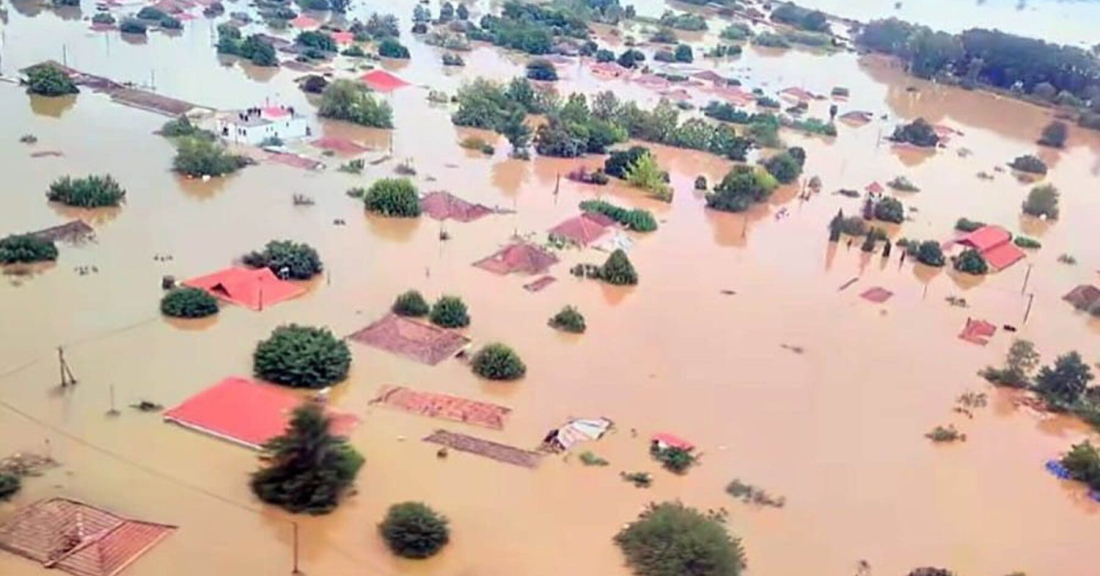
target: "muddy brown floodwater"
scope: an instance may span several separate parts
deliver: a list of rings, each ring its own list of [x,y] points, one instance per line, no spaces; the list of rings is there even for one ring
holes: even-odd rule
[[[300,522],[303,570],[313,575],[627,575],[611,536],[649,501],[679,498],[695,507],[729,509],[731,530],[744,539],[752,576],[851,575],[862,558],[880,575],[902,574],[916,565],[944,565],[968,576],[1009,574],[1093,576],[1099,559],[1100,506],[1075,485],[1053,479],[1042,464],[1091,433],[1078,423],[1016,408],[1010,395],[985,385],[975,371],[1000,360],[1012,340],[1002,329],[985,348],[955,338],[969,316],[1015,326],[1049,359],[1072,348],[1100,361],[1100,322],[1082,317],[1058,298],[1074,285],[1099,280],[1100,134],[1074,129],[1064,151],[1040,151],[1053,167],[1046,180],[1062,189],[1062,219],[1050,224],[1023,219],[1018,208],[1029,188],[1002,172],[989,182],[974,176],[1038,148],[1033,142],[1051,112],[1005,99],[939,87],[905,77],[887,62],[800,52],[747,54],[718,70],[770,91],[793,84],[821,93],[845,84],[853,95],[840,109],[869,109],[877,119],[863,128],[842,127],[834,141],[782,134],[808,151],[807,176],[820,175],[826,191],[801,203],[794,185],[745,215],[711,213],[690,184],[699,173],[716,183],[731,164],[703,153],[655,147],[677,193],[671,205],[656,202],[625,186],[589,187],[555,178],[579,164],[596,167],[603,159],[509,161],[504,143],[492,158],[463,150],[447,109],[426,103],[426,86],[450,91],[476,75],[507,79],[521,71],[523,59],[483,46],[470,53],[462,72],[442,72],[438,51],[404,34],[414,58],[397,73],[416,85],[388,97],[395,108],[394,157],[357,176],[264,163],[212,182],[185,181],[169,173],[172,145],[153,133],[166,118],[116,104],[90,91],[61,101],[31,98],[14,85],[2,84],[0,232],[20,232],[83,217],[97,230],[96,243],[62,248],[57,264],[0,281],[0,453],[47,449],[63,465],[35,479],[0,514],[48,495],[71,496],[130,515],[181,527],[126,572],[134,576],[275,575],[291,571],[291,518]],[[282,322],[316,323],[348,335],[383,314],[396,294],[413,286],[429,295],[460,294],[471,307],[473,340],[511,343],[528,363],[528,377],[513,385],[481,382],[456,360],[428,367],[354,343],[352,375],[333,393],[333,404],[364,419],[350,440],[367,457],[354,496],[325,518],[296,518],[258,504],[246,486],[255,453],[163,423],[158,415],[128,410],[108,418],[112,390],[120,407],[147,398],[170,407],[227,375],[248,375],[253,344]],[[153,83],[164,94],[217,107],[245,107],[267,99],[308,108],[290,70],[258,72],[216,59],[210,19],[190,20],[175,38],[154,33],[140,45],[88,30],[86,21],[10,8],[4,34],[3,74],[63,53],[74,68],[122,80]],[[1026,262],[977,282],[826,243],[826,223],[839,208],[856,214],[860,202],[831,192],[906,175],[924,191],[898,195],[917,212],[892,235],[945,239],[960,215],[1002,225],[1044,243]],[[520,233],[538,236],[595,196],[655,211],[661,230],[637,238],[631,257],[642,278],[637,288],[611,288],[569,277],[570,265],[604,259],[598,251],[563,251],[551,287],[533,294],[522,289],[527,277],[499,277],[469,265]],[[582,467],[576,458],[548,458],[534,471],[457,453],[438,461],[434,446],[418,441],[442,423],[368,405],[382,385],[402,385],[507,405],[515,412],[502,432],[453,429],[528,448],[571,416],[607,416],[618,431],[589,448],[611,461],[609,468]],[[220,268],[245,251],[282,237],[310,242],[322,252],[328,272],[305,296],[259,313],[230,306],[202,326],[171,324],[156,314],[162,274],[190,277]],[[446,223],[451,239],[441,244],[435,220],[397,221],[369,217],[344,191],[387,174],[406,157],[417,167],[420,190],[447,189],[470,200],[516,210],[468,224]],[[380,541],[375,526],[391,503],[423,499],[452,519],[452,544],[436,558],[418,563],[395,559]],[[60,175],[109,171],[129,190],[125,207],[112,213],[76,214],[47,204],[43,192]],[[919,116],[959,129],[948,150],[901,154],[878,140],[897,122]],[[659,470],[646,454],[646,436],[661,429],[680,434],[700,446],[703,464],[681,478]],[[565,70],[562,91],[607,89],[652,106],[658,97],[632,83],[598,81],[580,67]],[[787,497],[782,509],[746,507],[723,492],[734,477]],[[586,335],[564,336],[546,327],[546,319],[565,304],[576,305],[589,320]],[[387,133],[324,123],[320,131],[352,138],[380,151],[390,145]],[[967,391],[987,392],[991,404],[968,419],[951,412],[956,396]],[[966,443],[936,447],[922,434],[949,422],[967,434]],[[60,392],[54,348],[62,343],[80,384]],[[0,574],[26,576],[44,573],[30,562],[0,553]],[[653,488],[636,489],[618,479],[619,471],[652,471]],[[871,305],[857,294],[878,284],[896,293],[885,305]],[[370,8],[396,12],[407,31],[412,2],[387,2]],[[297,192],[313,196],[313,207],[292,206]],[[970,309],[947,306],[948,295],[964,296]],[[60,150],[64,157],[30,158],[34,150]],[[825,117],[830,101],[816,101],[810,113]],[[33,148],[16,141],[24,132],[38,135]],[[1057,263],[1062,252],[1077,256],[1077,267]],[[840,293],[837,287],[858,275],[859,283]]]

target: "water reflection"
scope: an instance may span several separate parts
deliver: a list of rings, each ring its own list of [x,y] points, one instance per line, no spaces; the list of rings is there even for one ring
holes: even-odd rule
[[[395,242],[406,242],[410,240],[420,225],[420,218],[392,218],[384,217],[369,213],[364,211],[366,220],[372,235],[385,240]]]
[[[50,97],[35,95],[28,95],[31,109],[37,115],[55,118],[59,118],[74,106],[77,100],[78,94],[70,94],[70,95]]]

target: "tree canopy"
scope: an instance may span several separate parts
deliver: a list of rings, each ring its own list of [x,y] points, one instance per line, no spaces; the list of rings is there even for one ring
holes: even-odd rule
[[[305,243],[300,243],[288,240],[268,242],[262,251],[253,251],[243,256],[243,261],[246,265],[256,268],[266,267],[278,276],[296,280],[307,280],[323,271],[323,265],[319,255],[313,247]]]
[[[907,124],[900,125],[896,127],[890,139],[900,143],[907,143],[919,147],[933,148],[939,143],[939,137],[929,123],[922,118],[919,118]]]
[[[21,235],[11,235],[0,239],[0,264],[23,264],[56,260],[58,256],[58,251],[53,241],[43,239],[33,235],[23,234]]]
[[[231,154],[219,143],[208,138],[198,136],[179,138],[177,145],[177,152],[173,162],[173,170],[182,174],[194,177],[211,176],[221,176],[234,172],[251,163],[247,157]]]
[[[987,262],[980,252],[972,248],[965,250],[958,256],[954,260],[954,267],[957,271],[974,275],[983,275],[987,273],[989,268]]]
[[[92,175],[87,177],[73,178],[66,176],[54,181],[50,186],[46,195],[49,201],[81,208],[93,208],[117,206],[124,201],[126,192],[111,175]]]
[[[318,112],[319,116],[332,119],[346,121],[365,126],[377,128],[392,128],[392,110],[389,104],[373,96],[367,87],[360,83],[349,79],[337,79],[330,82],[323,92]]]
[[[752,204],[766,200],[772,193],[778,185],[776,178],[766,171],[760,168],[754,168],[749,166],[737,165],[727,173],[720,183],[706,197],[707,206],[713,209],[730,212],[742,212],[748,209]]]
[[[1063,148],[1065,144],[1068,134],[1068,127],[1066,123],[1055,120],[1046,125],[1043,129],[1038,142],[1041,145],[1056,148]]]
[[[666,502],[659,504],[651,504],[637,519],[622,529],[614,539],[625,555],[627,563],[637,576],[739,576],[745,568],[745,556],[739,539],[730,535],[726,529],[724,517],[716,513],[704,513],[677,502]]]
[[[431,557],[440,551],[449,541],[449,525],[448,519],[421,502],[403,502],[390,507],[384,520],[379,526],[380,533],[393,553],[404,558],[419,559]]]
[[[351,355],[346,343],[332,334],[328,329],[289,324],[276,328],[267,339],[259,342],[253,354],[253,369],[256,376],[273,383],[302,388],[320,388],[345,380],[350,367]]]
[[[516,380],[524,376],[527,368],[525,364],[514,350],[508,346],[500,343],[495,342],[487,344],[475,353],[471,360],[471,369],[477,375],[490,380],[507,381]]]
[[[444,295],[439,298],[433,305],[430,311],[429,318],[433,324],[446,328],[461,328],[469,325],[470,319],[467,308],[462,299],[456,296]]]
[[[561,331],[579,334],[586,331],[586,322],[584,317],[574,306],[565,306],[549,320],[550,326]]]
[[[411,218],[418,217],[421,213],[420,203],[417,190],[410,180],[403,178],[383,178],[374,182],[363,194],[363,198],[366,210],[388,217]]]
[[[426,316],[430,310],[429,306],[423,296],[419,291],[410,289],[396,297],[391,307],[392,312],[402,316],[417,317]]]
[[[199,318],[206,317],[216,314],[219,310],[217,300],[204,289],[189,287],[181,287],[169,291],[162,299],[160,305],[161,312],[167,316],[181,318]]]
[[[1025,214],[1038,217],[1043,217],[1054,220],[1058,219],[1060,211],[1059,206],[1060,193],[1053,185],[1048,184],[1035,187],[1030,191],[1026,199],[1022,205],[1022,209]]]
[[[34,66],[26,70],[26,84],[28,93],[48,97],[53,97],[79,93],[79,89],[66,71],[55,65],[47,63]]]
[[[639,279],[636,271],[626,254],[622,249],[616,249],[609,256],[600,269],[600,279],[612,285],[633,285],[637,284]]]
[[[1088,364],[1084,362],[1079,353],[1073,351],[1057,357],[1053,365],[1045,366],[1041,368],[1036,378],[1035,391],[1056,408],[1069,408],[1079,401],[1086,390],[1089,383],[1094,377]]]

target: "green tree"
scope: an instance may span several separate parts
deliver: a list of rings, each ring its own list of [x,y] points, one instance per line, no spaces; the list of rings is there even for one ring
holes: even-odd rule
[[[365,459],[344,439],[335,435],[331,430],[332,422],[320,404],[308,402],[295,409],[285,433],[270,440],[264,447],[264,467],[254,473],[251,479],[251,488],[258,498],[267,503],[277,505],[293,513],[325,514],[335,509],[352,484]]]
[[[561,331],[580,334],[586,332],[586,324],[584,316],[573,306],[565,306],[549,320],[550,326]]]
[[[296,280],[307,280],[323,271],[323,264],[317,251],[310,245],[287,240],[268,242],[262,251],[253,251],[245,255],[242,260],[247,265],[254,268],[268,268],[278,276]]]
[[[169,291],[162,299],[160,305],[161,312],[167,316],[181,318],[199,318],[206,317],[216,314],[219,310],[217,300],[204,289],[189,287],[181,287]]]
[[[1045,184],[1033,188],[1029,193],[1026,200],[1022,205],[1022,210],[1026,214],[1037,217],[1043,217],[1054,220],[1059,218],[1059,204],[1060,194],[1056,187],[1050,184]]]
[[[400,316],[419,317],[427,315],[430,309],[426,301],[420,292],[416,290],[408,290],[397,297],[391,307],[392,311]]]
[[[467,307],[461,298],[454,296],[443,295],[433,305],[430,312],[429,318],[432,323],[445,328],[459,328],[468,326],[470,322],[470,317],[468,313]]]
[[[275,49],[273,45],[261,35],[257,34],[252,34],[239,44],[238,50],[237,54],[251,61],[254,65],[262,67],[277,67],[279,63]]]
[[[350,5],[351,0],[328,0],[330,8],[333,12],[336,12],[342,14],[346,13]]]
[[[747,166],[737,165],[728,173],[706,198],[708,208],[731,212],[741,212],[747,210],[753,203],[765,201],[778,185],[776,178],[766,171]]]
[[[28,93],[48,97],[53,97],[79,93],[79,89],[66,71],[55,65],[46,63],[34,66],[26,70],[26,84]]]
[[[419,216],[421,212],[420,203],[416,188],[409,179],[402,178],[384,178],[374,182],[364,193],[363,197],[366,210],[388,217],[414,218]]]
[[[512,111],[501,125],[500,130],[512,147],[512,157],[527,159],[529,157],[528,146],[530,141],[531,131],[525,122],[526,114],[522,109],[517,108]]]
[[[403,502],[390,507],[384,520],[379,526],[380,533],[393,553],[404,558],[421,559],[431,557],[440,551],[449,541],[449,524],[447,519],[421,502]]]
[[[1089,383],[1094,377],[1088,364],[1083,361],[1079,353],[1075,351],[1059,356],[1055,361],[1053,366],[1043,366],[1036,377],[1035,391],[1051,404],[1059,408],[1067,408],[1077,403],[1085,392]]]
[[[934,267],[942,267],[946,260],[939,242],[932,240],[919,243],[916,256],[918,261],[926,265]]]
[[[890,139],[896,142],[911,144],[918,147],[932,148],[938,144],[939,138],[932,126],[923,118],[919,118],[908,124],[897,126]]]
[[[327,52],[336,52],[338,48],[336,43],[332,36],[326,33],[319,31],[301,31],[295,39],[295,44],[307,48],[312,48]]]
[[[44,239],[28,234],[12,235],[0,239],[0,264],[22,264],[57,260],[58,251],[53,241]]]
[[[388,37],[381,41],[378,47],[379,56],[387,58],[398,59],[409,59],[410,55],[409,50],[394,38]]]
[[[1100,452],[1090,441],[1086,440],[1074,446],[1062,457],[1061,462],[1071,477],[1075,480],[1086,483],[1093,490],[1100,490]]]
[[[900,201],[892,197],[886,197],[875,204],[873,211],[875,218],[879,220],[899,224],[904,221],[904,206]]]
[[[228,153],[220,144],[207,138],[199,137],[187,137],[179,139],[177,146],[177,153],[173,160],[173,170],[182,174],[194,177],[211,176],[220,176],[234,172],[252,162],[246,157]]]
[[[1014,169],[1022,172],[1041,175],[1045,175],[1048,170],[1046,163],[1036,156],[1030,155],[1022,155],[1014,159],[1009,165]]]
[[[610,154],[604,165],[604,172],[609,176],[620,178],[624,178],[629,167],[636,163],[640,157],[651,154],[648,149],[640,146],[634,146],[624,151],[615,151]]]
[[[713,512],[704,514],[679,502],[666,502],[659,504],[651,504],[637,519],[622,529],[613,539],[624,553],[628,565],[639,576],[739,576],[745,568],[745,556],[740,541],[728,533],[724,525],[724,516]]]
[[[1016,339],[1012,344],[1007,354],[1004,367],[1000,368],[987,367],[980,374],[994,384],[1018,388],[1026,388],[1030,386],[1032,376],[1040,361],[1040,355],[1035,350],[1034,344],[1028,340]]]
[[[466,21],[469,17],[469,11],[465,4],[459,3],[456,12],[457,19],[461,21]]]
[[[552,62],[544,58],[534,58],[526,64],[526,77],[531,80],[542,81],[554,81],[558,80],[556,69]]]
[[[92,175],[84,178],[73,178],[66,176],[54,181],[50,186],[46,195],[49,201],[81,208],[93,208],[117,206],[124,201],[126,192],[111,175],[100,176]]]
[[[639,278],[635,269],[624,251],[620,249],[613,251],[600,269],[600,277],[603,281],[613,285],[637,285]]]
[[[360,83],[346,79],[337,79],[328,84],[323,93],[318,113],[322,117],[346,121],[365,126],[377,128],[392,128],[392,110],[389,104],[373,97],[368,89]]]
[[[974,275],[985,275],[988,271],[988,265],[984,257],[975,249],[970,248],[963,251],[959,256],[954,259],[954,266],[957,271]]]
[[[627,182],[639,188],[650,191],[657,197],[667,201],[671,201],[671,190],[665,181],[665,173],[661,170],[652,154],[645,154],[637,159],[626,171],[624,178]]]
[[[1066,123],[1056,120],[1051,122],[1044,127],[1040,138],[1038,142],[1040,145],[1057,148],[1063,148],[1068,135],[1068,127]]]
[[[788,151],[774,155],[764,160],[763,164],[766,170],[779,182],[783,184],[787,184],[793,182],[801,175],[802,167],[801,163]]]
[[[693,63],[693,52],[690,46],[685,44],[680,44],[676,46],[674,53],[674,58],[676,62],[685,63]]]
[[[471,369],[477,375],[490,380],[505,381],[517,380],[526,374],[526,366],[519,356],[512,348],[500,343],[488,343],[473,355],[471,362]]]
[[[22,485],[20,477],[13,474],[4,473],[0,473],[0,501],[7,501],[12,497],[20,490]]]
[[[253,354],[253,371],[256,376],[269,382],[300,388],[321,388],[344,380],[347,376],[351,362],[351,355],[346,343],[333,335],[328,329],[290,324],[276,328],[267,339],[259,342]]]

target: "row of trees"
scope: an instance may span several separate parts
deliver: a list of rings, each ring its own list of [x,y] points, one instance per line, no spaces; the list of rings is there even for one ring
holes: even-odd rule
[[[244,39],[238,27],[230,23],[224,23],[217,26],[218,40],[215,50],[220,54],[237,56],[248,60],[254,65],[264,67],[271,67],[278,66],[278,60],[276,52],[272,44],[258,34],[253,34]]]
[[[589,35],[589,30],[584,20],[571,12],[553,6],[523,3],[511,0],[505,3],[499,16],[490,14],[483,16],[478,27],[469,25],[464,29],[469,40],[487,41],[499,46],[537,55],[551,53],[556,38],[563,37],[586,40]]]
[[[463,300],[457,296],[443,295],[430,307],[420,292],[415,290],[409,290],[396,297],[391,307],[392,312],[399,315],[409,317],[417,317],[428,316],[432,323],[445,328],[460,328],[468,326],[470,322],[470,318],[467,307]]]

